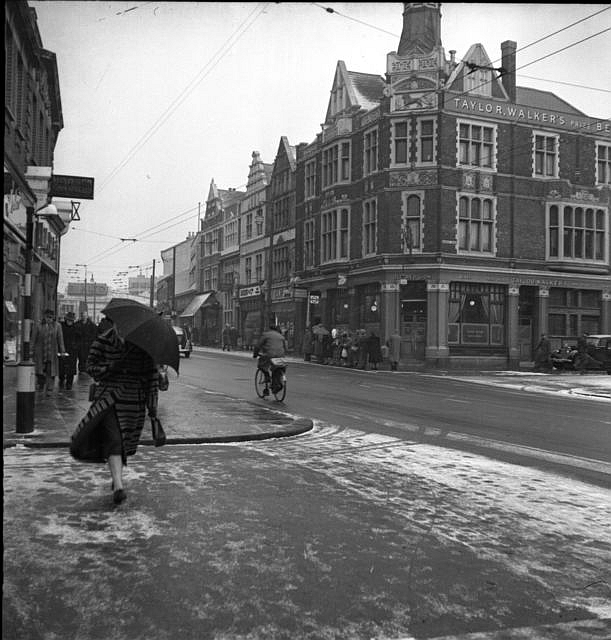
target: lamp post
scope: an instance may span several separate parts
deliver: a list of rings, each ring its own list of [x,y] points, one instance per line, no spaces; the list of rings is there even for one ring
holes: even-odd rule
[[[35,215],[46,216],[59,215],[55,206],[49,203],[37,210],[32,207],[26,207],[26,234],[25,257],[25,272],[23,298],[23,326],[21,360],[17,365],[16,433],[30,433],[34,430],[35,384],[35,366],[32,360],[31,345],[30,346],[32,323],[32,271],[34,219]]]

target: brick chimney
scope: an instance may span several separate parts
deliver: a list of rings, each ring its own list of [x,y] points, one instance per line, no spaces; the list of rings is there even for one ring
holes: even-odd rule
[[[501,63],[506,72],[502,77],[502,83],[512,103],[516,103],[516,57],[517,43],[513,41],[508,40],[501,43],[502,61]]]

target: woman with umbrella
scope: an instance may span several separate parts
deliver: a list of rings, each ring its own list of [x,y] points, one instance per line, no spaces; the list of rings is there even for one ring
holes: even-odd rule
[[[152,420],[156,419],[157,413],[159,378],[158,364],[169,364],[178,371],[179,354],[176,334],[152,309],[131,300],[113,299],[102,312],[114,323],[112,327],[98,336],[91,346],[87,362],[87,372],[97,381],[97,389],[92,403],[85,417],[81,420],[72,437],[70,450],[73,457],[79,460],[91,462],[107,462],[111,473],[114,504],[120,504],[127,498],[123,482],[123,468],[127,463],[127,457],[135,454],[142,432],[147,411]]]

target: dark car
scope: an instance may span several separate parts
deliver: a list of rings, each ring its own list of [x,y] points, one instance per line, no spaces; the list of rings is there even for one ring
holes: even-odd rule
[[[570,346],[568,345],[561,349],[554,351],[551,355],[552,363],[555,369],[564,370],[603,370],[611,375],[611,335],[603,334],[594,334],[586,337],[586,353],[583,359],[583,364],[580,363],[580,357],[576,346]]]
[[[173,328],[177,336],[179,345],[179,353],[183,355],[187,358],[189,358],[192,350],[192,345],[190,337],[188,330],[178,326],[174,326]]]

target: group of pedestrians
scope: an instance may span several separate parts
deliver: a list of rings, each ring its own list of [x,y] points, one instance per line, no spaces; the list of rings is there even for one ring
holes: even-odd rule
[[[374,330],[357,329],[351,332],[334,329],[330,331],[318,321],[310,327],[306,328],[303,343],[304,361],[311,362],[313,356],[317,362],[327,365],[341,366],[366,370],[370,368],[375,371],[384,364],[388,363],[392,372],[398,370],[401,340],[400,335],[395,331],[384,344]]]
[[[47,396],[51,394],[54,388],[56,376],[59,380],[60,389],[71,390],[76,373],[86,373],[88,352],[99,331],[98,327],[89,317],[87,312],[82,312],[78,322],[73,312],[68,312],[61,322],[56,321],[54,311],[50,309],[45,309],[42,321],[33,326],[31,337],[31,351],[34,364],[38,391],[46,391]]]

